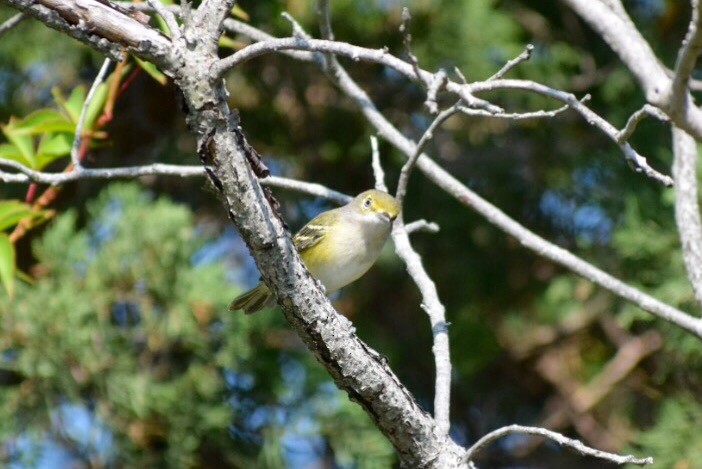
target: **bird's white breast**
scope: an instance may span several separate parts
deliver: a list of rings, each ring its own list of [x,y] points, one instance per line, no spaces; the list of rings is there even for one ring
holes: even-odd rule
[[[360,225],[362,229],[349,229],[347,223],[341,223],[334,228],[334,232],[328,234],[333,236],[335,248],[334,260],[322,263],[310,272],[325,286],[325,288],[329,294],[355,281],[368,271],[377,259],[390,233],[391,223],[375,217],[369,220],[366,216]]]

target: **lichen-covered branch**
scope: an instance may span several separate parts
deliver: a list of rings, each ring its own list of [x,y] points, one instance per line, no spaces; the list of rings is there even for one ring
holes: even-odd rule
[[[682,130],[673,127],[672,134],[674,155],[673,172],[676,180],[675,189],[676,196],[675,205],[675,216],[682,247],[684,263],[698,303],[702,306],[702,223],[700,219],[700,212],[697,182],[697,165],[698,155],[697,144],[692,137]]]
[[[67,33],[100,50],[115,51],[109,44],[129,45],[129,51],[145,59],[157,58],[157,65],[180,87],[187,111],[186,120],[198,139],[199,154],[215,187],[252,254],[265,281],[281,305],[289,323],[330,374],[338,386],[363,408],[395,447],[403,463],[409,467],[460,468],[463,450],[437,428],[436,423],[417,403],[389,368],[385,360],[357,337],[352,324],[334,310],[326,296],[301,262],[290,236],[275,209],[275,201],[260,185],[259,178],[267,173],[259,157],[246,141],[242,130],[226,103],[227,94],[222,82],[208,73],[218,58],[216,37],[223,21],[233,2],[210,0],[201,5],[208,10],[184,18],[182,37],[170,41],[137,21],[143,35],[133,37],[134,20],[116,10],[102,5],[101,15],[85,18],[91,22],[69,21],[86,13],[71,11],[78,4],[92,0],[50,0],[58,4],[57,11],[22,0],[7,0],[10,4],[26,11],[53,27]],[[147,40],[156,33],[159,39]],[[123,23],[129,27],[113,28]]]

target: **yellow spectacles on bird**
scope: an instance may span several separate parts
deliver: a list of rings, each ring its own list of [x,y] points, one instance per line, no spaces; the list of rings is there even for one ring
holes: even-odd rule
[[[321,213],[305,225],[293,238],[293,242],[310,273],[322,283],[327,293],[331,293],[355,281],[368,271],[377,259],[390,234],[393,220],[397,217],[400,208],[394,197],[382,191],[376,190],[369,190],[360,194],[347,204],[341,207]],[[264,283],[260,282],[257,286],[233,300],[229,307],[230,311],[243,309],[247,315],[276,304],[272,294]]]

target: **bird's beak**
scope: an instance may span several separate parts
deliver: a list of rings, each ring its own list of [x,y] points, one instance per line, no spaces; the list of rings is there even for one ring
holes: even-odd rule
[[[387,220],[391,222],[395,220],[397,216],[397,214],[394,214],[394,215],[387,212],[381,212],[381,215],[386,218],[387,218]]]

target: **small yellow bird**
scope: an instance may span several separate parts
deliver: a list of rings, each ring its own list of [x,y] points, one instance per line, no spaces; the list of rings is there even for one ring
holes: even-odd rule
[[[394,197],[382,191],[376,190],[366,190],[342,207],[323,212],[305,225],[293,238],[293,242],[310,273],[322,283],[327,293],[331,293],[355,281],[368,271],[377,259],[391,232],[392,223],[399,213],[400,208]],[[262,281],[257,286],[233,300],[229,307],[230,311],[243,309],[246,314],[250,314],[275,304],[273,295]]]

